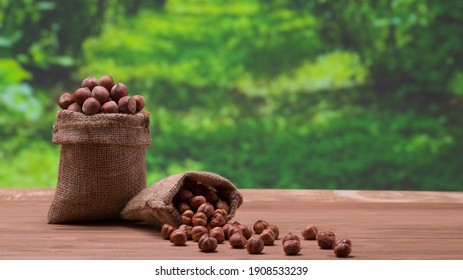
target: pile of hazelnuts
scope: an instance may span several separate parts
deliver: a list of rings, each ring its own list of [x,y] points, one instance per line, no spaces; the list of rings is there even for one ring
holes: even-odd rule
[[[236,221],[232,222],[227,219],[230,209],[229,203],[216,192],[214,188],[203,183],[185,180],[183,185],[174,197],[172,201],[175,207],[181,216],[182,224],[178,227],[168,224],[161,225],[161,236],[177,246],[184,246],[190,240],[197,243],[199,250],[203,252],[215,252],[218,245],[228,240],[231,247],[235,249],[244,249],[251,254],[260,254],[266,246],[274,245],[275,241],[279,239],[280,231],[278,227],[263,220],[257,220],[251,228]],[[337,257],[347,257],[351,252],[351,241],[346,239],[337,240],[333,232],[318,232],[317,226],[309,225],[303,229],[301,233],[303,238],[309,240],[318,240],[318,245],[323,249],[333,249]],[[297,255],[301,250],[301,242],[299,237],[291,232],[282,238],[283,252],[288,255]]]
[[[85,78],[82,82],[80,88],[76,89],[73,94],[68,92],[64,93],[59,97],[58,102],[59,107],[64,110],[68,110],[83,113],[87,115],[91,115],[99,113],[119,113],[134,114],[142,110],[145,105],[144,97],[140,95],[129,96],[127,86],[120,82],[116,83],[111,75],[105,75],[98,79],[92,76]]]

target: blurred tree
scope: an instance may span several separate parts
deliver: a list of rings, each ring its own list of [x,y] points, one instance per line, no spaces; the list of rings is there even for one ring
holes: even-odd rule
[[[70,84],[71,74],[74,70],[81,55],[82,43],[88,38],[99,34],[105,21],[117,19],[120,14],[133,15],[141,9],[148,8],[162,8],[165,4],[166,0],[151,1],[147,0],[126,1],[110,0],[69,0],[65,1],[53,0],[42,1],[36,0],[2,0],[0,4],[0,56],[15,58],[25,69],[31,73],[31,83],[39,87],[48,87],[58,84]]]
[[[434,0],[416,1],[410,0],[346,1],[331,1],[313,0],[305,2],[305,6],[309,7],[319,19],[317,28],[326,48],[331,49],[345,49],[358,52],[370,70],[371,83],[377,93],[388,93],[395,92],[399,94],[414,93],[446,93],[450,83],[463,69],[463,54],[461,47],[463,40],[463,17],[461,13],[463,6],[463,1],[440,1]]]

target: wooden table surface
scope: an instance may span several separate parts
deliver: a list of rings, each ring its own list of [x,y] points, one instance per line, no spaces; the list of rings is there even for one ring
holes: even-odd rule
[[[350,238],[353,244],[350,260],[383,259],[405,260],[446,259],[463,260],[463,192],[368,191],[292,190],[278,190],[268,189],[262,190],[240,189],[245,201],[233,219],[251,227],[257,219],[264,219],[278,226],[282,236],[289,232],[300,234],[301,228],[307,224],[315,224],[322,230],[329,230],[334,232],[338,238]],[[164,259],[255,259],[259,260],[272,259],[289,259],[332,260],[337,259],[332,250],[323,250],[318,248],[316,241],[302,241],[301,255],[287,256],[282,252],[281,240],[276,241],[274,246],[266,246],[262,255],[251,255],[242,249],[232,249],[227,242],[219,245],[216,253],[203,253],[198,251],[197,244],[190,240],[185,247],[172,246],[170,242],[161,238],[160,232],[149,225],[125,222],[106,224],[54,225],[47,224],[47,214],[55,189],[0,189],[0,259],[106,259]]]

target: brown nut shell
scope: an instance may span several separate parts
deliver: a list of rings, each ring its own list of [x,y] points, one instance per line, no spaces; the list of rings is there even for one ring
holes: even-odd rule
[[[120,98],[118,102],[118,106],[120,111],[123,113],[129,114],[133,114],[136,113],[136,103],[134,99],[132,97],[128,96],[123,96],[125,97]]]
[[[246,250],[251,254],[258,254],[262,252],[264,248],[265,245],[263,240],[257,237],[252,237],[247,241]]]
[[[210,236],[215,238],[219,244],[223,243],[225,240],[225,235],[223,230],[222,227],[213,227],[209,232],[209,234]]]
[[[184,230],[180,229],[176,229],[171,233],[170,238],[171,243],[172,243],[177,246],[182,246],[186,244],[188,238],[187,235]]]
[[[206,201],[214,205],[218,200],[218,196],[215,190],[210,189],[205,192],[204,196],[206,199]]]
[[[203,226],[194,226],[190,231],[191,236],[193,241],[198,242],[202,235],[207,234],[208,232],[207,228]]]
[[[338,242],[334,247],[334,252],[337,257],[339,257],[343,258],[349,256],[352,250],[352,247],[350,243],[346,242]]]
[[[132,98],[134,98],[136,102],[136,111],[138,112],[142,110],[145,106],[145,100],[143,96],[139,95],[133,95]]]
[[[300,241],[293,239],[291,240],[287,240],[287,241],[283,243],[283,249],[286,255],[294,255],[298,254],[301,250],[301,248]]]
[[[182,188],[179,192],[175,195],[174,200],[177,200],[182,202],[189,203],[189,202],[193,197],[193,195],[191,191],[187,189]]]
[[[92,96],[91,92],[89,88],[85,87],[86,88],[80,88],[75,91],[73,96],[73,100],[78,104],[82,106],[85,101],[86,100]]]
[[[291,240],[295,240],[299,242],[300,242],[300,238],[296,235],[290,232],[291,233],[289,233],[285,236],[283,238],[282,243],[283,245],[286,241]]]
[[[197,212],[201,212],[204,213],[207,217],[208,218],[212,217],[212,216],[214,213],[214,207],[208,202],[206,202],[202,204],[197,208]]]
[[[194,216],[194,212],[191,210],[185,210],[187,211],[183,212],[181,216],[182,224],[191,225],[192,225],[192,217]]]
[[[332,249],[334,244],[336,240],[335,234],[333,232],[329,231],[325,231],[323,232],[319,232],[317,236],[317,241],[320,248],[325,249]]]
[[[183,214],[185,211],[190,210],[191,210],[191,208],[188,203],[183,202],[179,202],[176,206],[176,208],[180,214]]]
[[[122,98],[126,96],[128,96],[128,89],[126,85],[122,83],[118,83],[114,85],[110,89],[110,95],[113,100],[117,102]],[[134,102],[135,109],[136,111],[136,101],[134,100],[135,104]]]
[[[103,104],[109,101],[110,100],[110,96],[109,92],[105,87],[99,86],[95,86],[92,91],[92,96],[100,102],[100,104]]]
[[[266,228],[270,230],[274,233],[275,239],[275,240],[279,239],[279,235],[280,233],[279,228],[275,225],[271,224]]]
[[[211,226],[212,227],[221,227],[225,225],[226,223],[226,218],[219,213],[215,213],[212,217],[209,223]]]
[[[76,112],[82,113],[82,109],[80,105],[76,103],[74,103],[70,104],[67,108],[67,110],[73,111]]]
[[[215,209],[222,209],[226,211],[228,214],[230,211],[230,206],[228,202],[223,200],[218,200],[215,205]]]
[[[208,236],[210,235],[204,234],[198,241],[198,248],[203,252],[212,252],[216,250],[218,242],[217,241],[214,237]]]
[[[267,221],[263,220],[258,220],[254,223],[253,228],[253,229],[256,234],[261,234],[269,225],[269,223]]]
[[[309,240],[314,240],[317,238],[318,232],[318,227],[317,227],[313,225],[309,225],[307,226],[301,230],[301,234],[304,239]]]
[[[244,248],[246,245],[246,238],[239,232],[235,232],[234,234],[230,236],[228,240],[231,247],[237,249]]]
[[[198,195],[192,198],[190,202],[190,205],[193,210],[197,210],[199,207],[201,205],[206,202],[206,200],[204,196]]]
[[[161,228],[161,234],[164,239],[170,239],[170,236],[172,233],[176,228],[173,226],[169,224],[163,224],[163,226]]]
[[[100,102],[96,99],[92,97],[86,99],[82,106],[82,111],[87,115],[91,115],[99,113],[101,106]]]
[[[98,81],[95,77],[91,76],[90,76],[86,78],[81,82],[81,87],[88,87],[91,92],[95,86],[98,86]]]
[[[193,226],[198,226],[198,225],[202,226],[206,226],[208,220],[206,214],[205,214],[201,212],[198,212],[194,214],[192,218],[192,222]]]
[[[260,235],[259,237],[264,243],[264,245],[268,246],[273,245],[275,241],[275,237],[273,231],[269,229],[265,229]]]
[[[228,234],[229,230],[232,226],[233,225],[229,222],[227,222],[222,226],[223,231],[224,231],[225,238],[227,241],[229,236]]]
[[[74,104],[73,96],[69,93],[64,93],[59,97],[58,102],[58,104],[61,109],[67,109],[73,102]]]
[[[101,106],[101,112],[104,113],[119,113],[119,108],[116,102],[115,102],[111,100],[105,103]]]
[[[98,81],[98,85],[104,87],[110,92],[112,88],[115,84],[113,77],[109,75],[103,75]],[[117,101],[116,99],[115,101]]]

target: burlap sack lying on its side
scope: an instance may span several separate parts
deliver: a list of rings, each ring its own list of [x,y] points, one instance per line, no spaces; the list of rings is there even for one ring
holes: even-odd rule
[[[149,187],[145,189],[132,199],[128,203],[121,213],[121,218],[129,220],[146,222],[160,228],[165,222],[178,227],[181,223],[181,218],[179,213],[172,203],[172,199],[180,189],[185,179],[203,183],[213,188],[222,199],[226,200],[230,206],[230,210],[226,219],[229,220],[234,216],[237,209],[243,202],[243,198],[232,182],[221,176],[210,172],[194,171],[190,171],[185,173],[172,175],[160,180]]]
[[[151,143],[149,124],[149,113],[141,112],[133,115],[125,114],[98,114],[89,116],[67,110],[63,110],[58,113],[53,129],[53,143],[61,145],[58,180],[55,194],[48,215],[48,223],[62,223],[108,221],[120,219],[120,211],[124,208],[128,201],[146,187],[146,168],[145,159],[146,149]]]

